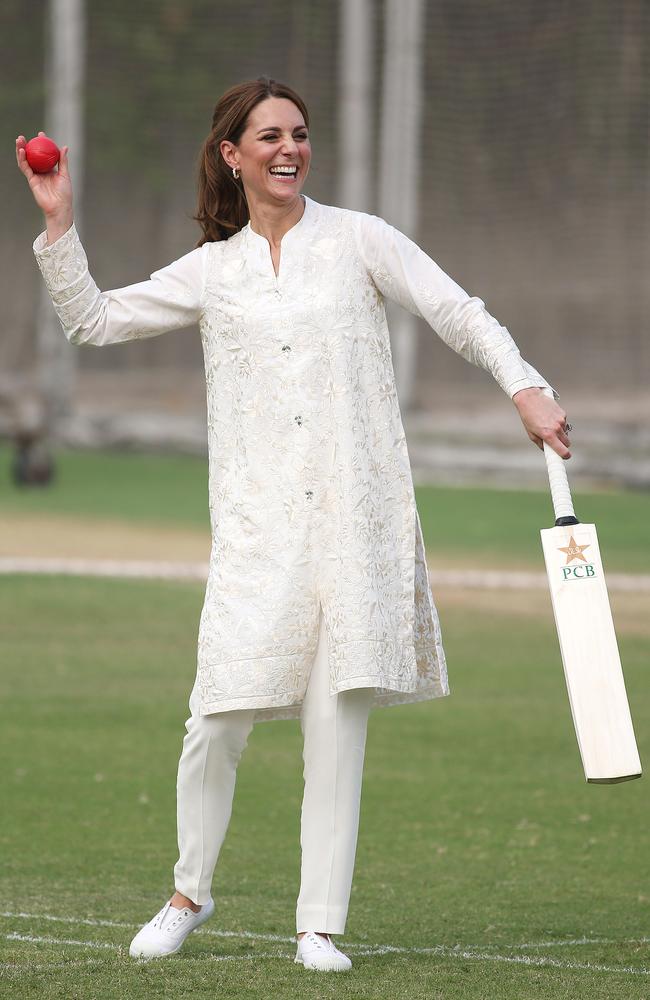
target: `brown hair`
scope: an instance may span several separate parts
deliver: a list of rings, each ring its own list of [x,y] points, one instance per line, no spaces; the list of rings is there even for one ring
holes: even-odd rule
[[[200,153],[198,167],[198,201],[197,214],[193,216],[203,229],[203,237],[197,242],[197,248],[209,241],[219,241],[227,239],[243,228],[249,220],[249,212],[241,178],[235,179],[220,150],[221,141],[228,140],[237,146],[246,127],[249,114],[256,105],[270,97],[286,98],[293,102],[300,110],[308,127],[308,113],[304,102],[292,88],[267,77],[261,77],[255,80],[245,81],[232,87],[221,96],[214,110],[211,132],[205,141]]]

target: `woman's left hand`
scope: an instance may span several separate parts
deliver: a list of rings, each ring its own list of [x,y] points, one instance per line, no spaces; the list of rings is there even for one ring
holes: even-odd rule
[[[557,403],[539,387],[520,389],[512,398],[529,437],[542,451],[545,442],[564,459],[570,458],[571,454],[569,450],[570,442],[567,432],[566,413]]]

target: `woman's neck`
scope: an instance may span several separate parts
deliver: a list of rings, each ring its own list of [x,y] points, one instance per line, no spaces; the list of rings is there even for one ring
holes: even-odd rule
[[[277,206],[259,202],[257,204],[249,202],[250,225],[254,232],[266,238],[271,246],[279,246],[283,237],[301,218],[305,209],[305,204],[303,195],[298,195],[294,203],[286,205]]]

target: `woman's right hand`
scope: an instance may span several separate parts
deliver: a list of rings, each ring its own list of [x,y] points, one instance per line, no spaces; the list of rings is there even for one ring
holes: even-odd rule
[[[71,226],[73,218],[73,200],[72,187],[68,169],[68,151],[69,147],[65,146],[61,149],[58,169],[53,169],[47,173],[35,173],[28,164],[25,151],[26,139],[21,135],[16,138],[16,157],[19,169],[26,177],[35,201],[44,214],[47,221]],[[39,135],[46,134],[39,131]]]

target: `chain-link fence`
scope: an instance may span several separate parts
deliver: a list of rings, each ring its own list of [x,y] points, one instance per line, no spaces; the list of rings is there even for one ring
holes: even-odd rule
[[[586,400],[598,393],[625,406],[629,425],[637,428],[644,417],[650,361],[646,328],[650,295],[648,83],[650,79],[650,7],[642,0],[574,0],[429,0],[424,13],[419,225],[411,235],[462,287],[484,299],[490,312],[512,332],[524,355],[567,397]],[[310,107],[313,160],[305,191],[318,202],[335,203],[345,159],[338,130],[340,5],[314,0],[239,1],[236,5],[213,0],[95,0],[88,4],[85,112],[86,160],[82,233],[95,279],[104,289],[134,282],[195,246],[200,231],[193,221],[197,154],[219,95],[236,81],[265,74],[292,84]],[[13,136],[35,134],[43,125],[46,4],[41,0],[5,0],[1,8],[0,115],[6,140],[0,164],[5,221],[0,238],[3,313],[0,362],[5,377],[29,372],[34,363],[39,277],[30,246],[43,224],[13,160]],[[177,413],[184,371],[190,409],[202,363],[198,330],[103,349],[80,349],[78,393],[95,397],[102,384],[106,403],[119,411],[121,378],[176,371],[170,400],[159,403]],[[420,326],[417,401],[421,407],[494,387]],[[375,159],[379,156],[381,132],[389,128],[396,158],[400,156],[400,121],[382,121],[380,97],[384,38],[383,2],[372,3],[375,82],[371,109]],[[377,206],[376,169],[372,201]]]

